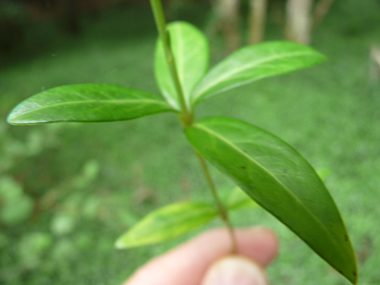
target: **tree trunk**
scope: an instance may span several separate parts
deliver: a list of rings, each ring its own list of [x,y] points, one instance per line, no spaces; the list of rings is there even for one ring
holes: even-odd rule
[[[255,44],[261,42],[263,38],[265,27],[266,16],[267,4],[267,0],[251,0],[250,3],[249,27],[248,44]]]
[[[319,24],[328,12],[331,6],[335,0],[321,0],[316,4],[315,9],[313,23],[313,27],[314,27]]]
[[[375,45],[371,47],[370,54],[370,74],[369,74],[371,82],[376,82],[380,80],[380,46]]]
[[[218,28],[222,31],[227,47],[228,51],[231,52],[235,50],[239,47],[240,43],[240,36],[238,24],[239,18],[239,0],[218,0],[216,4],[216,13],[218,20]]]
[[[312,0],[288,0],[286,8],[287,19],[286,20],[285,35],[287,40],[298,42],[304,44],[309,44],[310,40],[311,26],[311,16]]]

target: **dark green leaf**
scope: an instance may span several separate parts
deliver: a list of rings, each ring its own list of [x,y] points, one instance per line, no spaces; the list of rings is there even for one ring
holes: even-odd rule
[[[293,71],[299,69],[311,66],[324,60],[324,56],[310,47],[291,42],[267,42],[259,44],[243,47],[226,58],[214,67],[206,75],[195,89],[191,96],[191,103],[195,104],[216,94],[254,81],[260,79]]]
[[[54,88],[35,95],[20,103],[10,114],[7,119],[10,124],[17,125],[36,124],[56,122],[92,122],[111,121],[128,120],[156,113],[164,112],[173,110],[164,100],[155,95],[145,91],[117,85],[101,84],[83,84],[79,85],[70,85]]]
[[[154,211],[149,214],[117,240],[116,245],[117,248],[128,248],[151,244],[167,240],[176,237],[193,229],[207,222],[218,215],[217,210],[211,205],[203,203],[193,202],[181,202],[165,206]]]
[[[177,69],[180,82],[181,82],[187,105],[189,103],[190,93],[192,92],[195,86],[202,78],[206,72],[208,66],[209,52],[207,39],[205,37],[198,29],[186,22],[175,22],[168,25],[171,47],[174,54]],[[160,39],[157,42],[155,58],[155,74],[156,80],[161,91],[164,96],[171,105],[178,110],[180,109],[177,94],[167,63],[162,43]]]
[[[238,186],[242,189],[260,205],[280,220],[309,245],[320,256],[353,283],[357,281],[357,269],[354,253],[345,227],[338,210],[335,204],[323,183],[313,169],[303,157],[287,144],[275,136],[257,127],[235,119],[220,117],[210,117],[197,122],[191,127],[186,129],[186,136],[193,146],[212,164],[222,172],[234,180]]]

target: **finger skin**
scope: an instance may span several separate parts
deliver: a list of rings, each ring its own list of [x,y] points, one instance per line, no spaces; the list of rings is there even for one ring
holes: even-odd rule
[[[229,256],[224,258],[220,259],[214,263],[209,267],[205,276],[203,280],[202,285],[220,285],[224,284],[243,285],[267,285],[269,284],[265,273],[263,269],[260,265],[248,258],[240,256]]]
[[[132,275],[133,276],[122,285],[199,285],[205,273],[210,265],[217,260],[230,254],[231,248],[231,243],[230,238],[225,228],[217,228],[203,233],[188,241],[178,246],[164,254],[150,260]],[[235,229],[235,233],[237,242],[238,254],[253,260],[263,267],[269,264],[276,255],[278,250],[278,240],[275,234],[269,229],[261,227],[256,227],[252,228]]]

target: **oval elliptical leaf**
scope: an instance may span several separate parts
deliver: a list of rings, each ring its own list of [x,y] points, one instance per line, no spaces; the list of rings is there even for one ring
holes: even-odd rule
[[[70,85],[54,88],[35,95],[25,100],[15,107],[6,120],[11,124],[18,125],[36,124],[58,122],[92,122],[113,121],[128,120],[160,112],[175,111],[163,99],[155,95],[145,91],[117,85],[103,84],[82,84],[78,85]]]
[[[314,251],[339,272],[355,285],[357,281],[357,269],[355,257],[346,229],[335,203],[321,180],[306,160],[292,148],[280,139],[273,135],[257,127],[239,120],[222,117],[211,117],[200,120],[185,130],[186,136],[195,149],[199,151],[208,161],[222,172],[234,180],[238,186],[242,189],[260,205],[272,214],[306,242]]]
[[[195,105],[201,101],[224,91],[264,78],[286,73],[311,66],[324,60],[324,56],[310,47],[292,42],[281,41],[283,42],[268,42],[244,47],[238,50],[223,60],[210,70],[202,80],[196,87],[191,95],[191,103]]]
[[[129,248],[156,243],[176,237],[189,231],[201,225],[206,223],[218,215],[218,213],[215,207],[208,204],[197,202],[179,202],[177,203],[171,204],[158,209],[152,212],[145,217],[133,227],[120,237],[116,242],[115,246],[120,249]]]
[[[205,37],[197,28],[185,22],[172,22],[167,27],[170,37],[171,47],[174,54],[177,71],[183,90],[186,102],[189,105],[190,94],[193,90],[195,86],[202,78],[207,71],[209,58],[209,51],[207,39]],[[155,61],[155,75],[157,83],[162,93],[167,100],[175,109],[180,110],[176,89],[169,69],[167,63],[161,39],[159,39],[156,46]]]

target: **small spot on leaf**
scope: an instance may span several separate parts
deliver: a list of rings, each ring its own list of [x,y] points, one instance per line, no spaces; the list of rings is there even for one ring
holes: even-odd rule
[[[243,169],[246,169],[246,167],[244,166],[240,167]]]
[[[346,235],[345,234],[344,238],[347,243],[349,240],[348,236]]]
[[[353,274],[356,278],[357,275],[355,271],[352,271]]]

